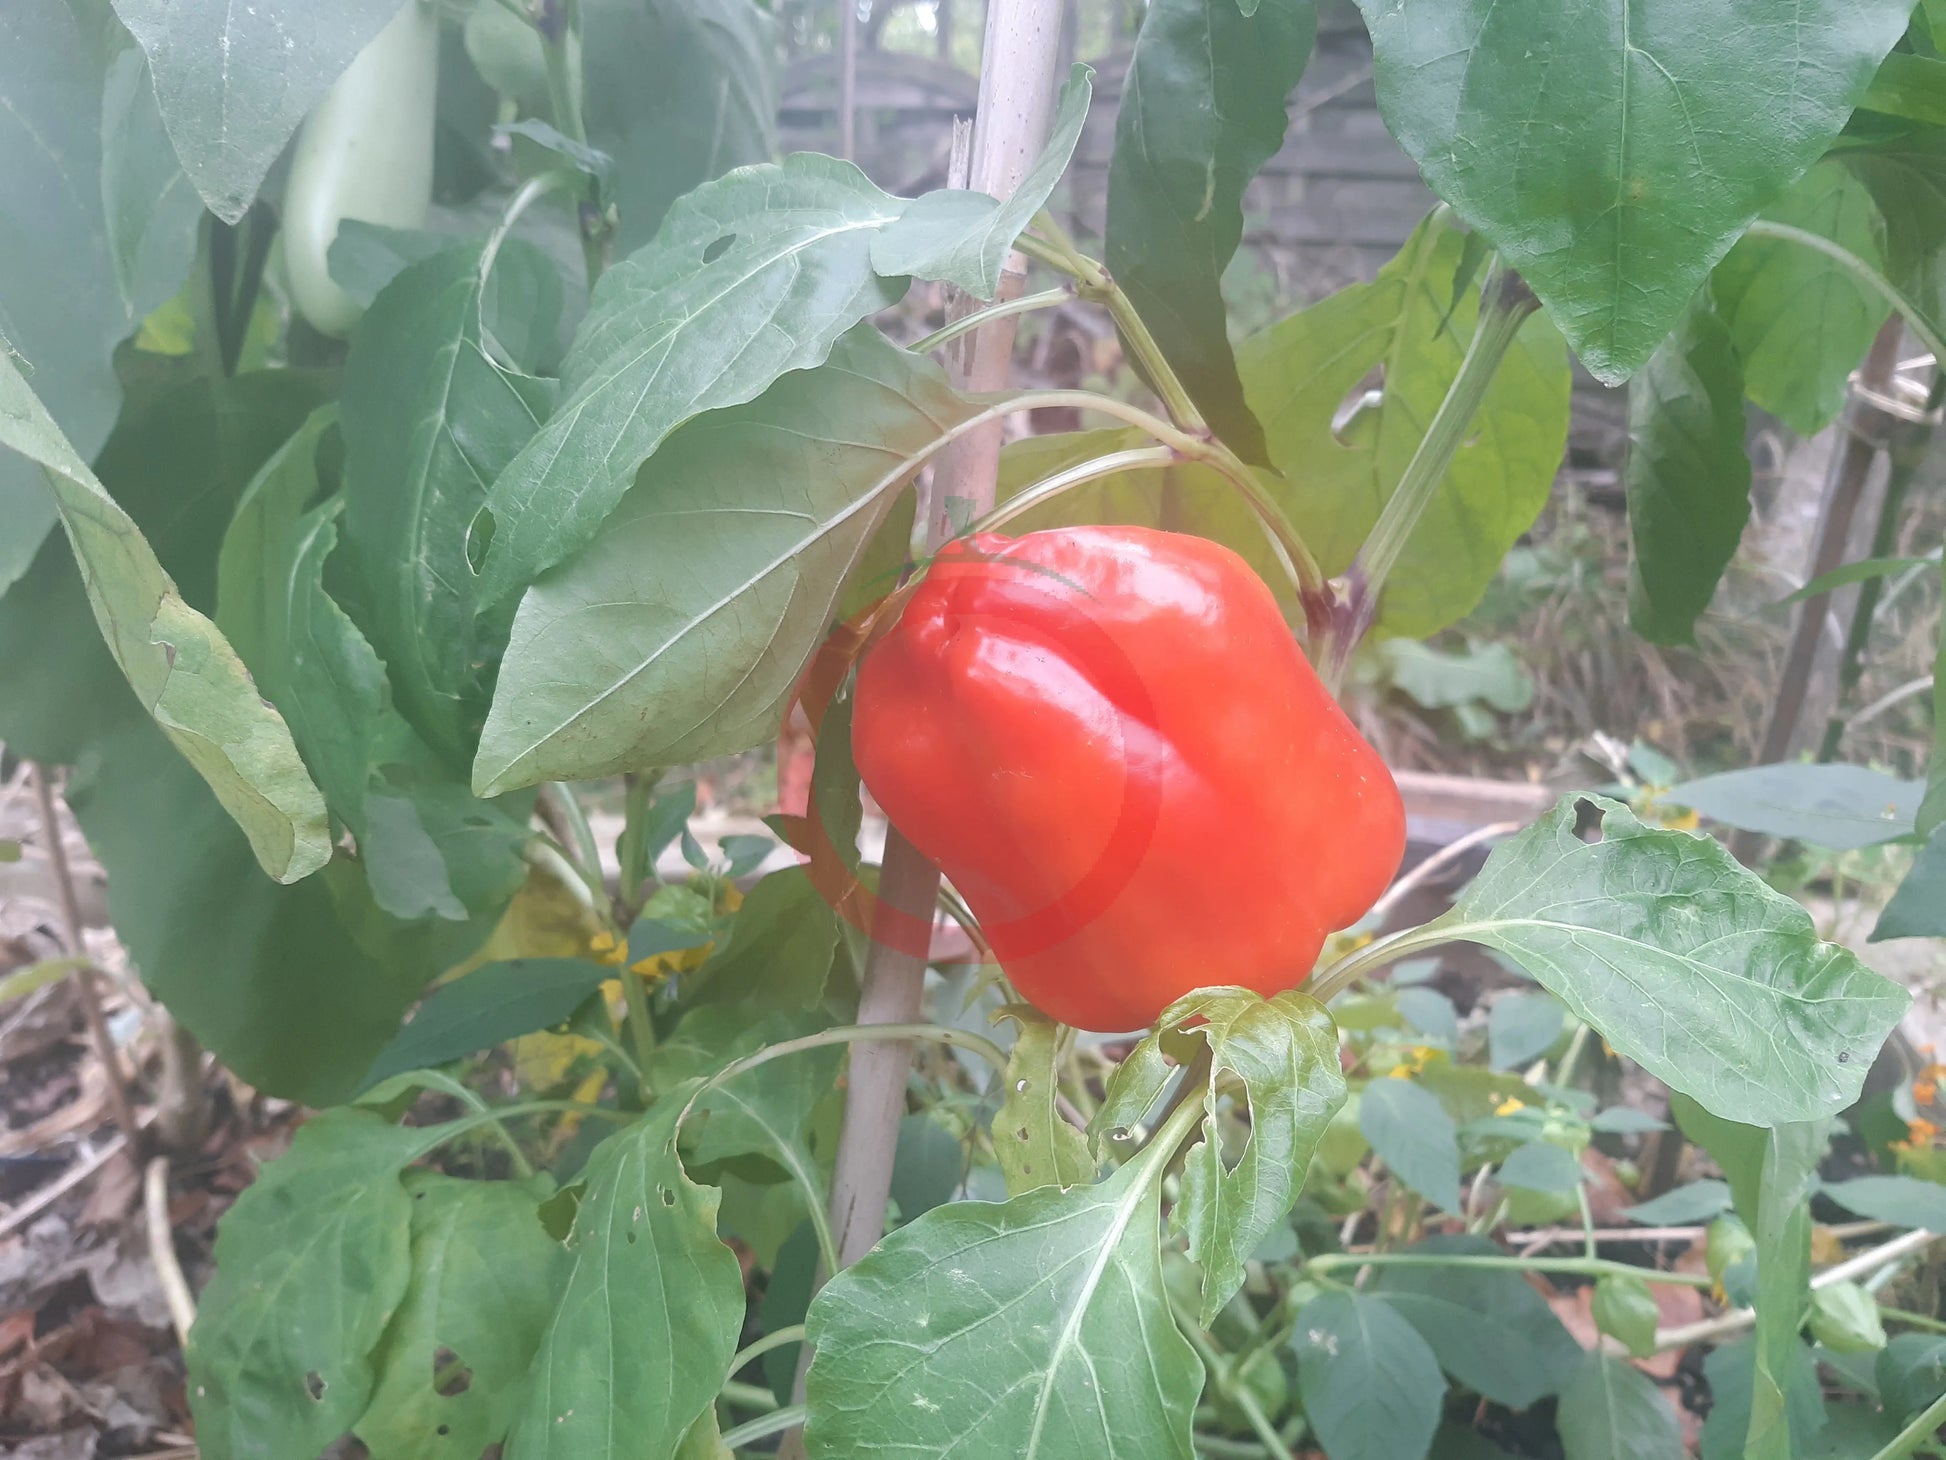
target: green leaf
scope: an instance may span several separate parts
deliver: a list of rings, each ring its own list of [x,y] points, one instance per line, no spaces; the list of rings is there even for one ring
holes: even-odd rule
[[[1250,407],[1265,424],[1271,458],[1287,480],[1273,488],[1328,575],[1348,567],[1395,488],[1458,369],[1478,315],[1477,293],[1455,293],[1454,280],[1466,243],[1445,215],[1435,213],[1371,283],[1352,286],[1246,340],[1236,352]],[[1524,326],[1486,396],[1467,438],[1405,549],[1383,601],[1379,624],[1389,634],[1426,637],[1472,610],[1499,569],[1506,552],[1532,524],[1548,497],[1566,442],[1570,377],[1559,335],[1538,315]],[[1383,375],[1380,395],[1341,422],[1340,411],[1376,368]]]
[[[1417,1330],[1386,1301],[1357,1292],[1329,1291],[1309,1301],[1299,1312],[1290,1343],[1296,1354],[1305,1415],[1330,1460],[1417,1460],[1427,1454],[1439,1420],[1446,1385],[1433,1351]]]
[[[683,1129],[692,1165],[713,1165],[748,1153],[771,1157],[798,1181],[808,1201],[824,1202],[818,1165],[803,1137],[814,1107],[833,1087],[844,1051],[836,1045],[802,1052],[742,1072],[709,1090],[698,1102]],[[657,1089],[666,1090],[690,1078],[710,1074],[737,1058],[827,1026],[827,1020],[789,1012],[754,1018],[747,1007],[715,1006],[690,1011],[658,1052],[649,1074]]]
[[[916,198],[872,243],[872,266],[886,276],[910,275],[949,282],[982,300],[992,300],[998,293],[1004,262],[1016,239],[1032,221],[1066,171],[1082,130],[1092,93],[1092,68],[1076,63],[1058,98],[1048,141],[1016,190],[1004,201],[963,189],[939,189]]]
[[[1262,427],[1246,403],[1231,348],[1220,281],[1242,238],[1244,188],[1284,143],[1287,101],[1302,76],[1315,39],[1316,17],[1313,0],[1271,5],[1246,14],[1230,0],[1159,0],[1144,16],[1122,90],[1109,169],[1105,262],[1213,430],[1245,459],[1266,466],[1270,461]]]
[[[549,779],[581,779],[740,751],[775,737],[785,703],[824,635],[842,589],[927,445],[981,408],[951,391],[942,371],[861,326],[838,341],[825,365],[785,375],[751,404],[706,414],[679,429],[648,464],[593,543],[541,577],[521,600],[475,765],[475,782],[490,792]]]
[[[261,699],[234,650],[206,617],[187,603],[130,516],[114,501],[56,426],[10,360],[0,357],[0,443],[40,464],[82,574],[102,637],[142,704],[244,829],[261,866],[279,881],[297,881],[319,868],[331,855],[323,798],[307,773],[283,719]]]
[[[1933,699],[1934,740],[1929,766],[1927,792],[1919,810],[1915,830],[1930,837],[1946,822],[1946,623],[1941,624],[1935,657]]]
[[[469,763],[487,708],[489,689],[511,617],[504,609],[485,614],[468,556],[468,533],[493,481],[536,430],[549,390],[487,359],[481,337],[480,245],[446,251],[404,270],[382,291],[358,327],[346,365],[342,405],[346,539],[370,596],[368,631],[386,667],[402,714],[436,751],[459,767]],[[556,297],[536,307],[545,315],[558,305],[558,278],[539,251],[523,243],[501,250],[491,287],[499,300]]]
[[[1731,334],[1704,294],[1629,384],[1629,439],[1625,477],[1631,544],[1629,607],[1631,628],[1654,643],[1692,644],[1695,619],[1707,608],[1748,520],[1751,467],[1744,443],[1743,379]]]
[[[1525,710],[1533,703],[1533,683],[1510,647],[1503,643],[1469,644],[1463,652],[1449,651],[1411,639],[1393,639],[1374,646],[1373,652],[1383,665],[1393,686],[1426,709],[1454,708],[1477,703],[1511,715]]]
[[[1814,435],[1836,418],[1845,403],[1848,375],[1856,367],[1888,313],[1883,297],[1862,285],[1852,273],[1818,252],[1786,240],[1744,236],[1712,273],[1711,292],[1742,368],[1744,387],[1751,400],[1804,436]],[[1827,237],[1873,268],[1882,270],[1875,208],[1865,187],[1836,160],[1819,163],[1764,212],[1767,219]]]
[[[1586,1177],[1576,1153],[1544,1140],[1534,1140],[1520,1146],[1511,1153],[1500,1169],[1498,1178],[1503,1186],[1553,1194],[1571,1193]]]
[[[1841,948],[1818,941],[1809,913],[1737,864],[1718,843],[1698,835],[1648,828],[1618,802],[1588,797],[1603,813],[1603,841],[1588,845],[1575,834],[1579,796],[1570,795],[1534,826],[1499,846],[1440,926],[1454,938],[1477,942],[1510,956],[1625,1055],[1725,1118],[1759,1125],[1814,1118],[1851,1104],[1881,1043],[1902,1014],[1910,996]]]
[[[898,1230],[824,1287],[811,1306],[807,1325],[816,1356],[809,1371],[806,1443],[813,1460],[842,1460],[873,1451],[955,1456],[957,1460],[1103,1460],[1126,1452],[1125,1436],[1139,1436],[1144,1457],[1192,1460],[1191,1418],[1204,1381],[1201,1363],[1177,1327],[1162,1282],[1156,1190],[1163,1170],[1153,1146],[1096,1187],[1041,1188],[1002,1203],[956,1203],[936,1208]]]
[[[1852,850],[1910,836],[1924,791],[1923,783],[1907,781],[1865,767],[1834,764],[1787,763],[1752,767],[1708,776],[1672,787],[1663,798],[1724,825],[1802,841],[1833,850]]]
[[[1829,593],[1838,588],[1876,578],[1880,578],[1938,564],[1941,558],[1936,554],[1929,557],[1905,558],[1874,558],[1855,561],[1816,577],[1782,600],[1779,604],[1793,604]]]
[[[821,364],[846,329],[901,297],[906,283],[879,278],[871,264],[872,239],[905,207],[848,163],[803,153],[778,166],[750,167],[691,191],[672,207],[654,240],[603,275],[562,368],[562,404],[494,483],[489,495],[494,530],[478,587],[482,602],[499,603],[589,541],[668,434],[690,416],[755,400],[782,374]]]
[[[1441,1367],[1454,1379],[1493,1402],[1522,1410],[1561,1388],[1579,1360],[1581,1350],[1537,1290],[1517,1272],[1471,1268],[1390,1266],[1376,1269],[1365,1291],[1396,1308],[1430,1345]],[[1440,1255],[1503,1256],[1502,1250],[1486,1238],[1455,1235],[1430,1237],[1405,1250],[1413,1253]]]
[[[1410,986],[1395,990],[1394,998],[1401,1015],[1415,1032],[1444,1044],[1450,1049],[1457,1045],[1459,1037],[1458,1012],[1451,999],[1434,989],[1421,986]]]
[[[694,1004],[735,1004],[753,1000],[766,1009],[812,1009],[822,1002],[839,941],[839,919],[802,867],[792,867],[767,875],[752,888],[738,911],[728,941],[694,977]]]
[[[1946,61],[1909,52],[1894,51],[1885,58],[1860,105],[1861,109],[1934,125],[1946,124]]]
[[[684,0],[582,0],[585,107],[589,142],[615,159],[614,193],[619,216],[618,248],[625,254],[649,242],[677,198],[734,167],[770,161],[777,148],[776,127],[782,72],[782,29],[777,18],[749,0],[719,0],[704,6]]]
[[[1884,267],[1889,280],[1936,329],[1946,318],[1946,131],[1936,127],[1908,127],[1843,151],[1842,158],[1869,190],[1882,221]]]
[[[999,1013],[1014,1022],[1018,1029],[1004,1076],[1005,1096],[991,1123],[994,1153],[1006,1178],[1008,1195],[1014,1197],[1043,1186],[1072,1187],[1093,1180],[1096,1168],[1086,1135],[1067,1122],[1057,1107],[1061,1026],[1026,1004],[1008,1005]]]
[[[634,1124],[605,1139],[590,1156],[568,1246],[574,1262],[516,1405],[505,1452],[513,1460],[613,1460],[672,1452],[727,1379],[746,1305],[738,1260],[714,1233],[719,1193],[690,1182],[675,1152],[675,1125],[685,1100],[674,1092]],[[616,1382],[616,1375],[639,1376],[640,1382]]]
[[[324,1112],[302,1126],[285,1155],[267,1166],[222,1220],[216,1245],[217,1273],[202,1294],[187,1352],[190,1397],[200,1451],[212,1460],[251,1460],[268,1454],[315,1455],[347,1432],[365,1411],[378,1377],[373,1355],[410,1284],[413,1203],[399,1180],[401,1170],[434,1142],[426,1130],[397,1127],[368,1112],[345,1109]]]
[[[1827,1142],[1828,1121],[1816,1120],[1780,1124],[1768,1131],[1754,1233],[1758,1268],[1751,1419],[1744,1453],[1747,1460],[1790,1460],[1794,1453],[1789,1422],[1789,1391],[1799,1368],[1799,1333],[1809,1292],[1811,1223],[1808,1201]]]
[[[1561,1394],[1557,1424],[1565,1460],[1683,1460],[1684,1450],[1675,1415],[1653,1382],[1629,1362],[1597,1351],[1587,1355]]]
[[[1876,1299],[1857,1282],[1842,1282],[1823,1287],[1811,1294],[1810,1333],[1816,1341],[1835,1354],[1873,1353],[1886,1347],[1887,1339],[1880,1317]]]
[[[1890,1175],[1861,1177],[1844,1181],[1822,1183],[1820,1193],[1861,1217],[1909,1228],[1946,1233],[1946,1186],[1910,1176]]]
[[[401,1072],[429,1068],[492,1048],[509,1040],[562,1024],[606,981],[619,975],[615,968],[581,958],[534,958],[490,962],[438,988],[378,1056],[360,1084],[366,1090]]]
[[[1946,1337],[1929,1334],[1905,1333],[1892,1339],[1876,1361],[1876,1379],[1887,1413],[1901,1424],[1929,1405],[1946,1389]]]
[[[1597,1281],[1592,1303],[1592,1316],[1599,1331],[1618,1340],[1633,1358],[1646,1358],[1655,1352],[1659,1310],[1647,1283],[1639,1278],[1610,1274]]]
[[[376,1460],[473,1460],[505,1435],[518,1385],[532,1360],[570,1262],[565,1249],[546,1235],[535,1211],[548,1186],[460,1180],[426,1171],[412,1171],[403,1184],[411,1205],[411,1281],[380,1349],[377,1388],[355,1431]]]
[[[1702,1361],[1711,1392],[1711,1407],[1701,1433],[1700,1460],[1742,1460],[1749,1423],[1755,1359],[1755,1341],[1747,1339],[1713,1349]],[[1811,1350],[1800,1342],[1791,1363],[1792,1376],[1789,1388],[1789,1420],[1795,1455],[1813,1455],[1812,1442],[1827,1422],[1815,1362]],[[1876,1444],[1860,1456],[1876,1454]]]
[[[1677,1187],[1649,1201],[1624,1208],[1623,1213],[1630,1221],[1649,1226],[1687,1225],[1708,1221],[1732,1208],[1732,1199],[1728,1183],[1708,1178]]]
[[[101,191],[107,239],[118,286],[130,317],[145,317],[175,294],[197,253],[202,204],[176,158],[164,128],[144,54],[134,46],[125,46],[108,63],[103,86],[101,130]]]
[[[399,0],[257,0],[243,7],[226,0],[114,0],[116,11],[148,57],[157,101],[181,162],[208,207],[226,222],[236,223],[251,204],[267,170],[315,103],[400,7]]]
[[[1615,1106],[1599,1112],[1590,1119],[1589,1126],[1594,1132],[1623,1135],[1639,1135],[1669,1130],[1668,1124],[1631,1107]]]
[[[1870,941],[1912,937],[1946,937],[1946,827],[1936,827],[1917,855],[1911,869],[1886,906],[1872,932]]]
[[[1560,1001],[1543,991],[1516,991],[1500,994],[1490,1007],[1488,1017],[1489,1067],[1496,1071],[1510,1070],[1530,1064],[1555,1043],[1563,1030],[1564,1014]]]
[[[1632,0],[1592,0],[1576,6],[1501,6],[1486,0],[1360,0],[1373,38],[1378,101],[1387,124],[1437,193],[1482,232],[1535,289],[1592,374],[1613,385],[1640,368],[1676,323],[1700,282],[1754,216],[1801,176],[1836,138],[1882,60],[1906,29],[1907,0],[1825,0],[1753,14],[1735,0],[1700,0],[1672,12],[1644,11]]]
[[[1362,1091],[1359,1106],[1360,1131],[1396,1177],[1444,1211],[1457,1215],[1460,1211],[1458,1143],[1454,1123],[1435,1097],[1406,1079],[1374,1079]]]

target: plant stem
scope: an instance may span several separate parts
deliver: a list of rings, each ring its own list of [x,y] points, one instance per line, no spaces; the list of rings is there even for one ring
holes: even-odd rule
[[[649,1101],[648,1073],[651,1068],[655,1049],[655,1036],[649,1008],[644,978],[625,964],[617,971],[623,987],[628,1022],[638,1073],[638,1091],[645,1107]]]
[[[1339,1269],[1385,1266],[1454,1268],[1589,1276],[1624,1276],[1646,1281],[1708,1289],[1715,1281],[1706,1274],[1666,1272],[1598,1258],[1545,1258],[1495,1257],[1458,1254],[1450,1256],[1420,1253],[1331,1253],[1312,1258],[1304,1265],[1308,1271],[1331,1272]]]
[[[734,1374],[756,1359],[777,1348],[804,1341],[806,1330],[805,1325],[797,1324],[781,1328],[756,1340],[735,1355],[730,1366],[730,1372]]]
[[[1881,1317],[1932,1332],[1946,1333],[1946,1321],[1934,1317],[1880,1304],[1879,1311]]]
[[[1266,1452],[1280,1460],[1295,1460],[1293,1452],[1286,1446],[1246,1383],[1237,1380],[1235,1366],[1229,1358],[1218,1351],[1188,1315],[1176,1309],[1177,1324],[1201,1358],[1221,1397],[1232,1403],[1240,1410]]]
[[[738,1448],[802,1424],[806,1414],[806,1405],[793,1404],[754,1419],[722,1434],[721,1441],[725,1448],[733,1451]]]
[[[1801,228],[1760,218],[1750,224],[1745,235],[1793,243],[1817,252],[1837,263],[1868,289],[1877,294],[1902,318],[1927,351],[1940,361],[1946,361],[1946,340],[1932,325],[1924,311],[1879,271],[1838,243]]]
[[[642,904],[641,890],[650,870],[647,865],[647,819],[661,775],[659,770],[625,774],[624,826],[617,842],[617,855],[619,871],[617,901],[628,922],[632,922]]]
[[[1329,652],[1323,656],[1325,681],[1335,689],[1356,646],[1373,623],[1384,585],[1446,474],[1526,318],[1540,306],[1525,282],[1496,257],[1483,286],[1479,317],[1458,370],[1418,446],[1347,573],[1352,595],[1348,622],[1334,622],[1328,634]]]
[[[1896,1436],[1874,1456],[1872,1460],[1903,1460],[1936,1434],[1942,1424],[1946,1424],[1946,1393],[1942,1395],[1918,1415]]]
[[[1310,982],[1307,993],[1320,1003],[1326,1002],[1365,975],[1367,971],[1411,953],[1453,942],[1464,935],[1448,930],[1443,918],[1374,941],[1346,955]]]
[[[745,1409],[768,1410],[774,1408],[776,1402],[775,1395],[767,1388],[727,1380],[719,1392],[719,1397],[725,1402]]]
[[[1037,293],[995,303],[952,321],[907,347],[914,354],[927,354],[970,332],[997,320],[1058,306],[1074,298],[1074,291],[1062,286]]]
[[[1168,465],[1178,459],[1176,451],[1166,446],[1153,446],[1108,453],[1049,476],[1015,494],[975,524],[971,532],[996,531],[1066,491],[1096,479],[1121,472]]]

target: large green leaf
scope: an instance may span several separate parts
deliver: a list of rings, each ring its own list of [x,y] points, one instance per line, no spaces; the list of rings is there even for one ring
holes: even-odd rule
[[[782,35],[778,20],[750,0],[722,0],[703,6],[688,0],[582,0],[586,124],[590,144],[614,158],[613,191],[619,214],[618,248],[626,254],[648,242],[677,197],[734,167],[770,161],[775,150]],[[491,0],[477,10],[493,11]]]
[[[1835,139],[1911,14],[1907,0],[1814,0],[1754,8],[1740,0],[1567,0],[1360,0],[1373,37],[1379,104],[1389,126],[1434,190],[1486,236],[1543,300],[1587,367],[1604,382],[1619,383],[1643,364],[1680,317],[1699,283],[1755,216],[1803,174]]]
[[[1712,274],[1711,291],[1741,363],[1748,397],[1802,435],[1811,436],[1834,420],[1845,403],[1847,381],[1888,313],[1885,300],[1837,263],[1816,251],[1785,240],[1746,236],[1737,243]],[[1827,237],[1873,268],[1882,268],[1874,204],[1858,179],[1835,160],[1820,162],[1763,214],[1768,219]]]
[[[1916,1177],[1892,1175],[1859,1177],[1844,1181],[1822,1183],[1820,1193],[1861,1217],[1909,1228],[1946,1232],[1946,1185]]]
[[[814,1460],[843,1460],[874,1453],[980,1460],[1108,1460],[1138,1451],[1147,1460],[1191,1460],[1191,1417],[1203,1385],[1202,1366],[1170,1313],[1160,1265],[1157,1191],[1163,1163],[1153,1145],[1098,1186],[1038,1189],[1003,1203],[956,1203],[935,1208],[893,1233],[821,1291],[809,1310],[809,1337],[817,1355],[809,1371],[806,1444]]]
[[[964,189],[939,189],[919,197],[873,242],[872,265],[884,275],[911,275],[948,280],[980,299],[991,299],[997,294],[1006,255],[1064,175],[1082,130],[1092,93],[1092,68],[1076,64],[1061,91],[1047,143],[1015,191],[1004,201]]]
[[[375,1460],[474,1460],[504,1436],[520,1383],[536,1351],[570,1261],[565,1248],[548,1237],[537,1216],[537,1205],[548,1193],[548,1184],[467,1181],[416,1170],[404,1178],[410,1209],[410,1279],[403,1299],[386,1332],[371,1402],[354,1429]]]
[[[1911,835],[1925,786],[1861,766],[1833,764],[1783,763],[1723,772],[1670,787],[1665,799],[1725,825],[1802,841],[1832,850],[1855,850]]]
[[[584,959],[538,958],[490,962],[435,990],[376,1059],[360,1084],[368,1089],[397,1074],[436,1066],[565,1022],[606,981],[618,977],[616,968]]]
[[[1045,1186],[1071,1187],[1093,1179],[1096,1169],[1085,1134],[1065,1120],[1058,1107],[1058,1075],[1062,1038],[1061,1026],[1027,1004],[1008,1005],[1003,1012],[1018,1028],[1004,1075],[1004,1098],[992,1121],[993,1147],[1011,1197]]]
[[[1798,1333],[1809,1296],[1811,1256],[1811,1217],[1808,1205],[1818,1165],[1826,1150],[1829,1122],[1816,1120],[1781,1124],[1767,1131],[1754,1232],[1758,1263],[1753,1388],[1744,1460],[1791,1460],[1793,1454],[1790,1406],[1792,1385],[1803,1377]]]
[[[295,881],[318,869],[331,855],[323,799],[306,771],[283,720],[258,694],[237,654],[209,620],[186,601],[133,520],[108,493],[58,429],[10,359],[0,358],[0,443],[41,466],[88,590],[90,605],[111,654],[146,709],[242,826],[262,867],[280,881]]]
[[[1684,1460],[1685,1451],[1675,1415],[1651,1379],[1627,1360],[1604,1353],[1589,1353],[1561,1394],[1557,1422],[1565,1460]]]
[[[1299,1312],[1290,1342],[1296,1354],[1305,1414],[1330,1460],[1418,1460],[1426,1455],[1438,1424],[1446,1385],[1434,1353],[1412,1324],[1388,1303],[1360,1292],[1328,1291],[1306,1303]]]
[[[750,167],[694,190],[672,206],[654,240],[603,275],[562,369],[562,405],[491,486],[493,533],[482,573],[482,601],[500,602],[590,540],[667,434],[692,415],[753,400],[784,372],[820,365],[844,330],[903,295],[905,282],[879,278],[871,264],[872,240],[905,207],[848,163],[803,153],[778,166]]]
[[[785,701],[825,632],[840,592],[912,470],[912,457],[980,407],[953,394],[940,370],[861,326],[838,341],[825,365],[788,374],[748,405],[709,413],[683,426],[650,461],[594,542],[535,582],[520,604],[475,766],[475,783],[488,793],[549,779],[580,779],[734,752],[775,736]]]
[[[1629,385],[1629,440],[1625,476],[1632,553],[1629,592],[1630,627],[1655,643],[1691,643],[1695,619],[1707,608],[1727,564],[1734,555],[1748,519],[1751,466],[1744,442],[1743,382],[1733,338],[1704,293]]]
[[[574,1263],[518,1400],[506,1448],[507,1460],[624,1460],[671,1453],[726,1380],[744,1315],[743,1283],[737,1260],[714,1232],[719,1192],[690,1182],[675,1152],[675,1124],[684,1102],[681,1091],[659,1101],[646,1116],[600,1143],[590,1158],[568,1245]]]
[[[1459,284],[1466,239],[1442,214],[1434,214],[1372,282],[1341,291],[1242,343],[1237,358],[1250,405],[1266,427],[1271,457],[1288,481],[1275,490],[1326,573],[1348,567],[1396,486],[1458,369],[1478,314],[1477,293]],[[1571,379],[1558,333],[1538,314],[1523,327],[1444,479],[1404,550],[1381,606],[1380,628],[1407,637],[1424,637],[1465,615],[1476,605],[1510,548],[1544,506],[1565,447]],[[1377,369],[1379,397],[1364,399],[1346,420],[1338,414]]]
[[[1581,1355],[1579,1347],[1540,1294],[1520,1273],[1473,1268],[1396,1266],[1376,1269],[1365,1291],[1384,1300],[1405,1316],[1432,1348],[1445,1372],[1489,1400],[1522,1410],[1565,1385]],[[1501,1256],[1503,1251],[1485,1237],[1433,1236],[1406,1250],[1431,1255]]]
[[[405,269],[380,293],[356,332],[346,367],[342,405],[346,542],[359,561],[370,602],[369,627],[404,716],[438,752],[459,767],[469,764],[510,617],[504,610],[483,615],[468,554],[468,533],[493,480],[535,432],[551,390],[486,358],[480,333],[483,310],[495,304],[549,314],[558,306],[558,278],[540,251],[518,243],[502,250],[493,273],[490,299],[483,301],[478,244],[452,249]]]
[[[1871,934],[1871,941],[1910,937],[1946,938],[1946,829],[1936,828],[1919,851],[1910,871],[1886,906]]]
[[[1756,1347],[1754,1338],[1713,1349],[1704,1359],[1704,1372],[1710,1387],[1711,1407],[1700,1437],[1699,1460],[1743,1460],[1750,1421]],[[1814,1455],[1811,1443],[1826,1421],[1815,1361],[1810,1349],[1798,1341],[1790,1358],[1792,1378],[1788,1388],[1790,1428],[1796,1455]],[[1874,1454],[1878,1447],[1876,1442],[1859,1456]]]
[[[301,1127],[286,1155],[266,1167],[223,1219],[216,1244],[217,1273],[199,1299],[198,1317],[187,1346],[189,1390],[200,1452],[212,1460],[251,1460],[270,1455],[315,1455],[341,1437],[363,1414],[378,1379],[372,1355],[411,1283],[413,1202],[401,1184],[400,1171],[431,1144],[427,1130],[397,1127],[366,1111],[329,1110]],[[432,1356],[425,1355],[418,1370],[429,1377]]]
[[[1231,0],[1157,0],[1143,18],[1121,96],[1109,169],[1105,261],[1211,427],[1245,459],[1267,466],[1270,461],[1262,427],[1246,404],[1231,348],[1220,281],[1242,238],[1244,187],[1284,143],[1287,101],[1302,75],[1315,39],[1316,17],[1313,0],[1291,0],[1246,11]]]
[[[104,77],[101,126],[101,193],[108,246],[123,304],[132,318],[143,318],[176,292],[195,253],[203,206],[178,161],[164,129],[146,59],[138,47],[127,45],[110,60]]]
[[[157,100],[180,161],[210,209],[227,222],[236,222],[249,207],[267,170],[313,105],[400,7],[401,0],[199,0],[114,0],[115,9],[148,56]]]
[[[1479,942],[1513,958],[1618,1050],[1723,1118],[1760,1125],[1816,1119],[1856,1100],[1866,1071],[1910,1000],[1907,994],[1840,947],[1819,941],[1809,913],[1736,863],[1716,841],[1698,835],[1648,828],[1619,803],[1590,797],[1603,814],[1603,840],[1590,845],[1576,836],[1578,797],[1570,795],[1537,824],[1498,848],[1452,910],[1433,926],[1456,938]]]

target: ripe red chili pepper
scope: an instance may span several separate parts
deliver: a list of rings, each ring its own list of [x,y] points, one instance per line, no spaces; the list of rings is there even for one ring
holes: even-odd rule
[[[1017,990],[1044,1013],[1081,1028],[1115,1032],[1150,1024],[1171,1001],[1195,987],[1236,983],[1271,995],[1308,977],[1327,933],[1356,921],[1387,887],[1404,853],[1404,812],[1392,775],[1330,697],[1297,647],[1269,590],[1233,551],[1202,538],[1133,527],[1091,527],[961,540],[941,552],[890,632],[869,651],[859,670],[853,720],[853,750],[862,779],[897,827],[944,871],[971,907]]]

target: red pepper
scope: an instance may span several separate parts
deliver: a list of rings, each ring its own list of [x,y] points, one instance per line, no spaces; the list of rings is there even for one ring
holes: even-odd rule
[[[1086,1029],[1121,1032],[1151,1023],[1172,1000],[1199,986],[1236,984],[1270,995],[1308,977],[1327,934],[1357,920],[1389,885],[1404,852],[1405,815],[1393,777],[1328,694],[1295,644],[1270,591],[1233,551],[1201,538],[1134,527],[1090,527],[960,540],[940,553],[896,622],[859,666],[852,743],[861,778],[895,825],[944,872],[969,904],[1019,994],[1057,1020]]]

